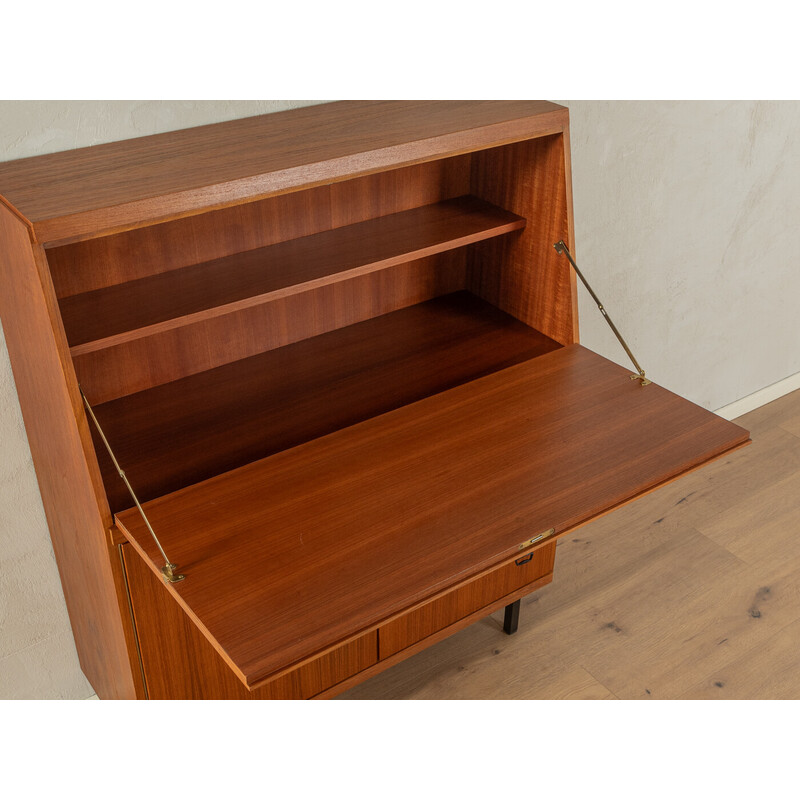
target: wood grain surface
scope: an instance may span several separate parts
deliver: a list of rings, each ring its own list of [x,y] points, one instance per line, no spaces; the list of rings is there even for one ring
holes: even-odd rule
[[[39,241],[46,244],[65,243],[252,200],[294,189],[338,181],[391,168],[467,152],[562,130],[569,120],[566,108],[542,101],[344,101],[237,120],[0,164],[0,192],[33,226]]]
[[[197,322],[399,264],[423,258],[524,228],[525,219],[472,196],[464,196],[288,241],[61,299],[62,318],[73,357],[128,341]]]
[[[484,620],[342,695],[348,699],[556,699],[560,697],[606,697],[632,700],[723,699],[800,700],[800,550],[797,545],[800,515],[800,391],[796,391],[735,420],[751,431],[753,443],[560,540],[558,548],[558,580],[523,602],[520,631],[510,640],[501,633],[502,614]]]
[[[145,504],[166,549],[188,578],[168,588],[243,681],[252,688],[286,667],[358,634],[419,601],[509,558],[526,537],[553,527],[557,535],[748,441],[748,432],[654,385],[642,388],[625,369],[573,344]],[[154,571],[162,567],[157,552],[136,511],[118,513],[117,521]]]
[[[458,292],[97,406],[95,411],[127,475],[141,500],[152,499],[259,459],[557,348],[556,343],[469,293]],[[131,506],[130,496],[96,435],[95,443],[111,508],[119,512]]]
[[[292,192],[184,218],[48,249],[47,256],[57,294],[61,298],[92,291],[299,238],[469,194],[471,153],[373,174],[354,179]]]
[[[419,608],[395,619],[379,628],[379,657],[383,660],[426,638],[523,587],[552,574],[555,556],[555,541],[474,580]]]
[[[535,581],[496,600],[485,607],[462,618],[401,650],[378,661],[378,663],[316,695],[312,699],[328,699],[336,697],[362,682],[391,668],[464,629],[478,623],[484,624],[495,612],[535,592],[552,582],[553,574],[549,573]],[[504,637],[507,637],[501,625],[499,629]]]
[[[74,364],[80,383],[92,403],[102,403],[312,337],[345,327],[465,288],[466,250],[459,249],[382,270],[242,309],[220,317],[211,317],[191,325],[165,331],[74,357]]]
[[[473,154],[471,169],[471,191],[476,195],[535,222],[518,235],[476,245],[469,253],[469,286],[473,292],[562,344],[578,342],[577,301],[573,273],[567,260],[556,252],[553,246],[559,240],[572,241],[572,209],[571,204],[568,141],[562,133],[490,149]]]
[[[126,571],[130,586],[140,642],[148,700],[251,700],[281,700],[306,699],[318,694],[375,664],[378,657],[376,631],[366,634],[253,691],[248,690],[235,676],[224,661],[170,595],[162,580],[154,575],[135,552],[125,558]],[[130,551],[130,546],[124,546],[122,551]]]

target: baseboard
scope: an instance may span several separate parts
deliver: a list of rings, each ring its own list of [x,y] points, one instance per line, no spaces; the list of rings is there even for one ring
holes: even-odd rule
[[[738,400],[715,411],[716,414],[726,419],[731,420],[773,401],[793,391],[800,389],[800,372],[786,378]]]

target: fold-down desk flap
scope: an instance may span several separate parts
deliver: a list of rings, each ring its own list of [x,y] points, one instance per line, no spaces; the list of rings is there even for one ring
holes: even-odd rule
[[[556,536],[749,441],[747,431],[653,384],[645,387],[629,379],[630,371],[574,344],[144,504],[162,544],[187,579],[167,587],[244,683],[253,688],[272,676],[371,627],[454,584],[513,556],[524,541],[554,527]],[[117,523],[158,574],[164,563],[136,509],[117,514]]]

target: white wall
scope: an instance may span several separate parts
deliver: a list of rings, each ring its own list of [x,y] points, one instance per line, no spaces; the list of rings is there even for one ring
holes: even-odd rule
[[[659,383],[709,409],[717,409],[800,371],[800,325],[797,308],[800,301],[800,102],[564,102],[570,107],[577,260],[648,374]],[[586,293],[581,291],[580,314],[582,343],[621,363],[626,358]]]
[[[577,259],[651,378],[708,408],[718,408],[800,371],[800,336],[795,305],[800,297],[800,226],[800,103],[566,102],[571,112]],[[80,674],[4,342],[0,333],[0,697],[89,697],[92,689]],[[0,161],[303,105],[295,101],[213,102],[0,102]],[[582,343],[622,363],[626,357],[581,289]]]

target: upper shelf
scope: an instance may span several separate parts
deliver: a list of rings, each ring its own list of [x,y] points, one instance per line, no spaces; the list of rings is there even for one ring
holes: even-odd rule
[[[523,228],[526,219],[474,197],[464,196],[246,252],[61,299],[60,304],[64,326],[73,357],[231,312],[289,295],[456,248]]]
[[[257,199],[282,192],[339,181],[374,172],[562,131],[567,126],[568,109],[546,101],[349,101],[324,104],[7,162],[0,165],[0,196],[33,226],[37,240],[48,245],[62,244]]]

